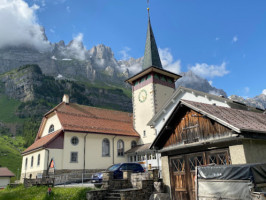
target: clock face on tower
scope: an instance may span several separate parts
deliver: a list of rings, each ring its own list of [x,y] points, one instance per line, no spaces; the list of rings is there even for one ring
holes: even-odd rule
[[[140,102],[145,102],[145,101],[147,98],[147,94],[146,90],[142,89],[139,93],[138,98]]]

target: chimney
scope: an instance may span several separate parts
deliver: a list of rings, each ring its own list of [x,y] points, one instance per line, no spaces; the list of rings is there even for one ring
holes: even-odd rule
[[[64,103],[69,104],[69,96],[66,94],[64,94],[62,101],[62,102],[66,102]]]

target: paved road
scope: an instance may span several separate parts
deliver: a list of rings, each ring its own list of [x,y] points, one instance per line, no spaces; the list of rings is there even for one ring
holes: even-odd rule
[[[54,186],[57,187],[88,187],[95,188],[94,184],[90,183],[82,183],[84,184],[80,183],[74,183],[72,184],[60,185]]]

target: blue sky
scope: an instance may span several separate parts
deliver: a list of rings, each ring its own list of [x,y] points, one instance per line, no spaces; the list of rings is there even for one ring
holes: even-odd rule
[[[165,1],[159,0],[150,0],[151,21],[157,44],[164,57],[165,62],[173,66],[177,66],[179,71],[185,72],[191,69],[211,82],[214,87],[224,89],[228,95],[236,94],[245,97],[252,97],[266,91],[266,16],[266,0],[260,0],[253,1],[249,0],[170,0]],[[138,58],[143,56],[145,43],[147,24],[147,0],[26,0],[30,8],[36,5],[34,10],[35,22],[44,27],[49,41],[56,42],[63,40],[67,43],[79,34],[83,34],[83,42],[87,49],[98,44],[103,44],[111,47],[117,59],[132,57]],[[22,0],[0,0],[4,1],[24,1]]]

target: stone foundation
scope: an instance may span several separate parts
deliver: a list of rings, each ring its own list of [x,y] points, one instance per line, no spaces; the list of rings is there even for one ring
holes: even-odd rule
[[[161,192],[162,184],[157,182],[157,189],[154,188],[154,181],[158,181],[158,170],[149,170],[149,173],[138,173],[132,174],[131,171],[123,171],[123,179],[113,179],[113,172],[103,172],[103,181],[102,190],[89,191],[87,194],[87,200],[102,199],[106,197],[106,195],[115,195],[119,196],[118,199],[125,200],[146,200],[150,198],[154,191]],[[96,195],[99,195],[97,199]]]

